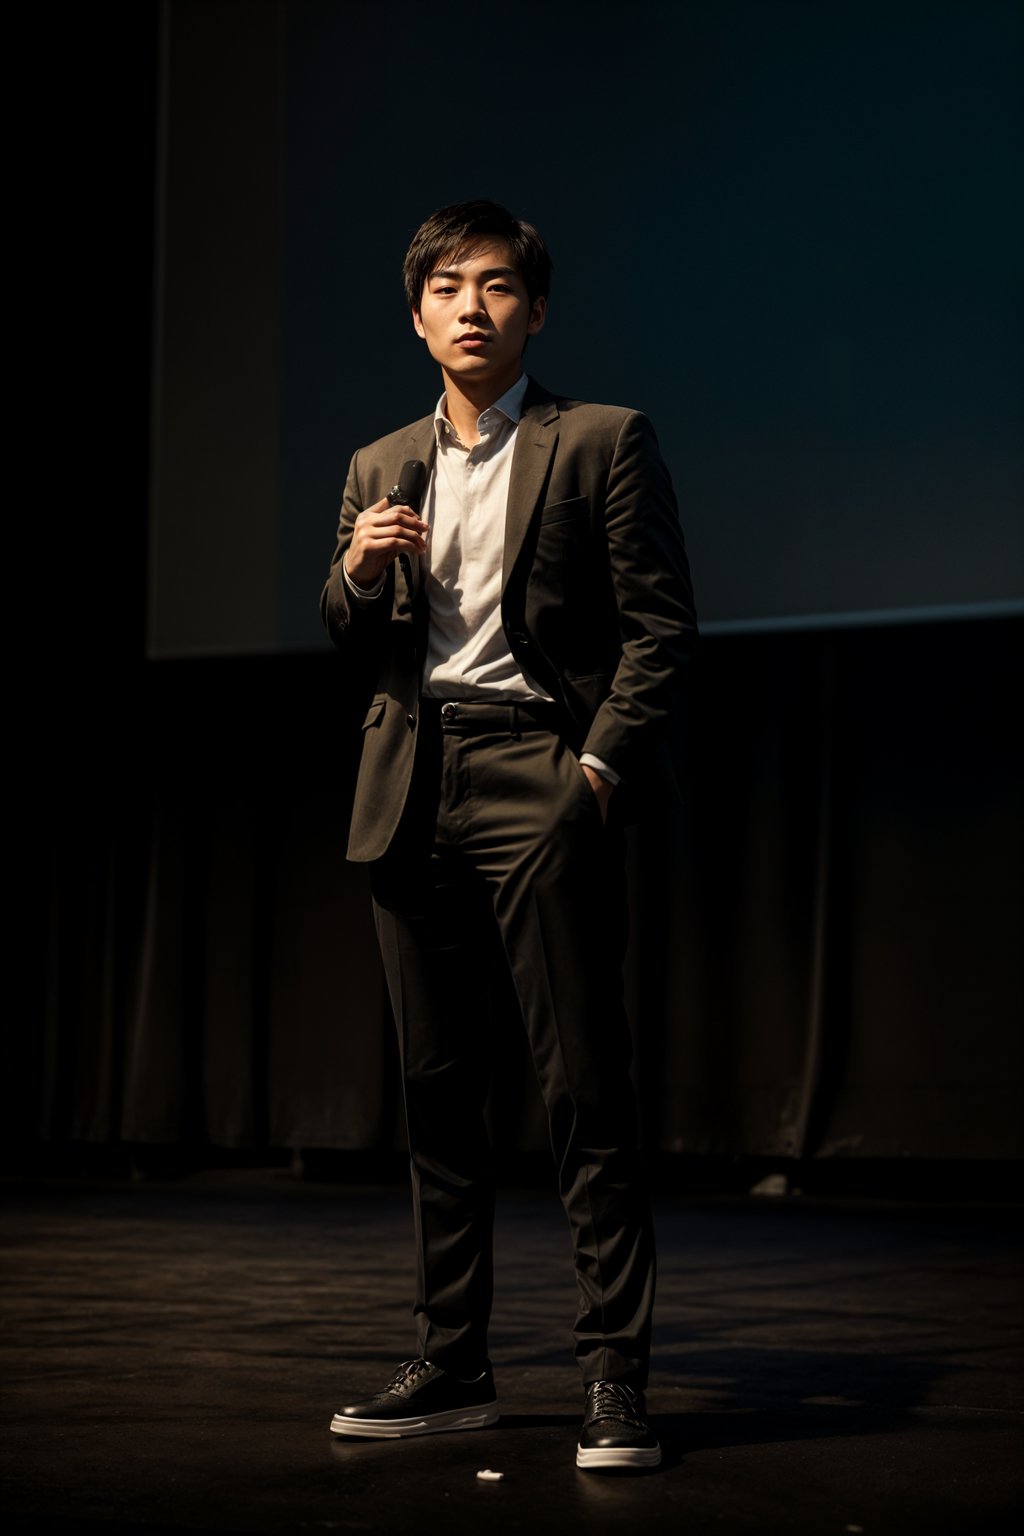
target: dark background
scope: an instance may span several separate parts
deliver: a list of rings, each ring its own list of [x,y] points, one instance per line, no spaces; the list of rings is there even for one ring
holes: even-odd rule
[[[396,272],[411,228],[437,202],[481,192],[503,198],[546,230],[558,263],[551,320],[529,363],[550,387],[642,406],[656,421],[679,491],[706,635],[680,722],[690,765],[683,803],[631,848],[635,922],[628,981],[648,1146],[665,1154],[768,1158],[784,1168],[854,1158],[1002,1159],[1020,1155],[1020,758],[1012,723],[1020,686],[1019,108],[1008,87],[1020,63],[1020,12],[1015,6],[754,4],[530,7],[487,18],[467,7],[174,3],[49,10],[22,59],[44,79],[27,222],[39,285],[25,389],[40,418],[46,504],[37,518],[33,624],[43,635],[14,684],[28,773],[14,828],[25,848],[16,971],[29,983],[10,1032],[4,1134],[13,1155],[61,1145],[382,1151],[401,1145],[390,1028],[368,917],[364,872],[343,863],[345,801],[352,768],[343,667],[319,640],[315,611],[349,453],[360,443],[431,408],[439,388],[404,315]],[[508,1054],[493,1112],[500,1146],[541,1148],[545,1130],[502,988],[490,1019]],[[481,91],[478,114],[459,112],[466,77]]]
[[[548,327],[530,346],[528,366],[557,392],[639,406],[652,416],[677,486],[705,625],[722,627],[983,611],[1024,598],[1021,294],[1024,206],[1021,194],[1021,9],[989,4],[643,0],[638,5],[523,2],[500,16],[461,0],[443,8],[400,0],[297,0],[241,6],[222,2],[170,5],[165,52],[158,344],[149,638],[154,656],[318,647],[325,644],[313,602],[352,450],[431,409],[440,389],[436,368],[412,330],[400,287],[400,261],[415,226],[434,207],[472,195],[495,196],[542,228],[557,263]]]

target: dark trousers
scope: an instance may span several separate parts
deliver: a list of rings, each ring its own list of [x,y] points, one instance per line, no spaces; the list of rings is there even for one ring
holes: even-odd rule
[[[560,1192],[572,1232],[578,1288],[575,1346],[585,1383],[608,1377],[645,1385],[654,1289],[654,1244],[646,1193],[637,1165],[636,1103],[629,1074],[631,1040],[622,1000],[622,966],[627,934],[623,838],[613,819],[604,827],[598,803],[574,753],[558,732],[554,706],[458,705],[453,719],[442,722],[438,706],[425,700],[411,794],[392,849],[371,869],[377,930],[398,1029],[411,1160],[418,1259],[416,1311],[421,1355],[461,1376],[478,1372],[486,1356],[492,1289],[493,1178],[483,1111],[490,1075],[486,976],[480,975],[480,959],[489,952],[484,929],[496,922],[514,983],[548,1116]]]

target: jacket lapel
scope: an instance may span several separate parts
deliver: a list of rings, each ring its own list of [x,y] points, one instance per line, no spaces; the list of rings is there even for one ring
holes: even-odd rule
[[[531,378],[524,400],[524,407],[517,433],[512,462],[506,511],[502,577],[502,591],[506,587],[522,548],[525,536],[545,489],[558,436],[559,413],[554,399]]]

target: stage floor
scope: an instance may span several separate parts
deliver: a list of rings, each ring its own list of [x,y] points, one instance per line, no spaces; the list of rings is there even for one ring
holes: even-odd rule
[[[508,1190],[499,1201],[492,1347],[502,1420],[491,1430],[397,1442],[339,1442],[327,1432],[331,1413],[345,1399],[376,1389],[399,1361],[415,1353],[410,1314],[412,1260],[408,1196],[401,1188],[302,1184],[281,1170],[201,1174],[176,1184],[9,1182],[3,1187],[2,1506],[6,1529],[408,1532],[568,1531],[868,1533],[1011,1531],[1021,1515],[1021,1275],[1018,1209],[810,1199],[658,1198],[660,1267],[650,1408],[666,1454],[659,1472],[618,1478],[577,1471],[574,1461],[581,1397],[570,1349],[575,1293],[566,1225],[554,1194]],[[503,1482],[480,1483],[481,1468],[504,1472]]]

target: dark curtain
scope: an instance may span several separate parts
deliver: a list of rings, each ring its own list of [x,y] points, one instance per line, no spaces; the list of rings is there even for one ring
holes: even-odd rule
[[[679,803],[636,831],[629,852],[634,921],[627,982],[646,1135],[650,1147],[679,1152],[819,1156],[1011,1157],[1020,1154],[1020,764],[1013,719],[1019,691],[1020,624],[976,621],[946,625],[710,638],[694,667],[679,729],[688,767]],[[396,1148],[403,1138],[391,1025],[370,917],[366,872],[344,861],[344,824],[353,764],[344,671],[333,655],[149,664],[126,676],[99,717],[78,702],[77,750],[63,753],[58,792],[44,774],[30,796],[20,969],[29,1006],[15,1012],[8,1056],[6,1136],[33,1139],[208,1144],[229,1148]],[[500,1145],[543,1148],[545,1125],[499,956],[493,997],[480,1019],[501,1041],[492,1123]],[[72,712],[76,677],[64,677]]]

